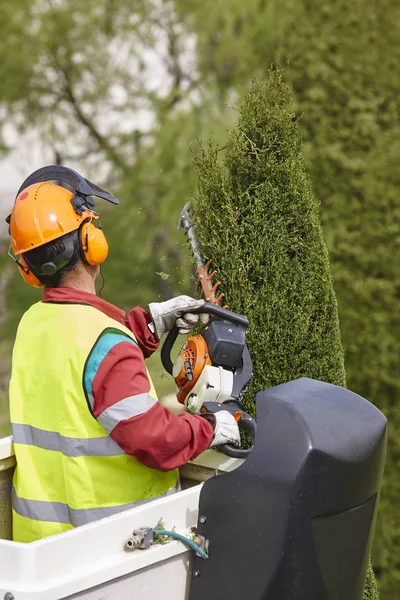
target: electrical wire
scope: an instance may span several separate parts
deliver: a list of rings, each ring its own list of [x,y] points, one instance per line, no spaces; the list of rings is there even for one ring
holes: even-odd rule
[[[166,536],[171,537],[183,543],[188,546],[198,554],[202,559],[206,560],[208,557],[204,550],[199,546],[192,540],[174,531],[162,530],[154,530],[154,535],[159,536],[157,535],[162,535]]]
[[[98,292],[99,297],[102,298],[102,292],[105,286],[105,279],[102,271],[101,264],[100,267],[100,274],[102,281],[101,287],[100,288]]]

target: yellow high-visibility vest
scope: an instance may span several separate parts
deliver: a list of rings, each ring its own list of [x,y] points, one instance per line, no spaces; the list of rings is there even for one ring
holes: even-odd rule
[[[118,421],[144,412],[158,400],[150,376],[151,388],[148,394],[142,394],[125,399],[105,411],[99,421],[92,415],[93,397],[88,393],[86,398],[83,383],[87,362],[92,350],[100,336],[112,332],[125,335],[136,344],[135,338],[130,330],[93,307],[81,304],[38,302],[27,311],[20,322],[14,347],[10,388],[10,412],[17,465],[13,481],[13,540],[28,542],[59,533],[130,508],[144,501],[176,491],[179,470],[161,472],[148,468],[131,456],[125,454],[108,433]]]

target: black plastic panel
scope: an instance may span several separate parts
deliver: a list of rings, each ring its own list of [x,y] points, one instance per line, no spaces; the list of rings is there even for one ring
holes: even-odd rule
[[[192,570],[198,575],[192,577],[189,600],[361,600],[376,513],[385,455],[387,422],[382,413],[365,399],[345,389],[318,381],[302,378],[259,393],[257,397],[257,420],[258,428],[255,448],[243,465],[231,473],[212,478],[204,484],[200,498],[198,532],[209,539],[210,558],[205,561],[195,557]]]

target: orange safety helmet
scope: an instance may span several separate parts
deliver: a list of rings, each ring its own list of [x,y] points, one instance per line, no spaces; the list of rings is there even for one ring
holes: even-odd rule
[[[10,255],[16,262],[25,281],[32,286],[38,287],[42,285],[39,279],[40,275],[52,275],[67,265],[73,254],[73,241],[65,244],[64,251],[50,262],[43,264],[38,278],[32,271],[24,254],[76,230],[80,229],[82,259],[90,265],[99,265],[107,258],[108,246],[103,230],[94,226],[93,221],[99,219],[99,215],[94,212],[94,195],[103,198],[117,205],[119,201],[109,193],[88,181],[71,169],[56,165],[41,168],[30,175],[19,189],[11,215],[7,219],[11,241]],[[62,187],[63,183],[68,185],[74,192]]]

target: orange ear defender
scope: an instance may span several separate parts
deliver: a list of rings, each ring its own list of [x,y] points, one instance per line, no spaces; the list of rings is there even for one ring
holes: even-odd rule
[[[19,260],[11,254],[11,246],[8,252],[8,254],[17,265],[19,268],[20,273],[26,283],[33,287],[41,287],[42,285],[39,279],[38,279],[27,265],[22,255],[20,255]]]
[[[101,228],[97,228],[91,221],[91,218],[90,221],[83,224],[82,229],[81,241],[82,257],[89,265],[99,265],[103,263],[107,257],[108,253],[108,244],[104,233]]]
[[[43,285],[40,281],[32,271],[27,265],[23,257],[21,256],[19,261],[17,263],[20,268],[20,272],[23,278],[30,286],[36,287],[40,287]]]

